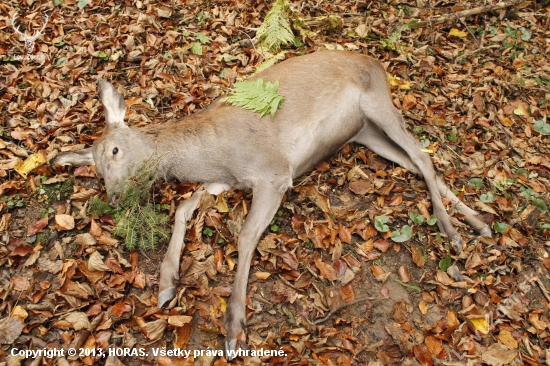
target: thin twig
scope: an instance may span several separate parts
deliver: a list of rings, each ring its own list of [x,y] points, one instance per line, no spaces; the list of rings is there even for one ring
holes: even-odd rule
[[[354,305],[358,303],[366,301],[372,299],[367,297],[362,297],[351,302],[342,304],[335,309],[331,310],[325,317],[318,319],[313,322],[313,324],[317,324],[322,323],[329,319],[333,314],[339,311],[344,308]]]

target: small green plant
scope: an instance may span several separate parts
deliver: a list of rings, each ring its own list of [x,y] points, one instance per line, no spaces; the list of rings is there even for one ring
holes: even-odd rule
[[[404,225],[400,230],[396,230],[392,232],[391,237],[392,240],[399,243],[407,241],[412,238],[413,233],[412,232],[412,228],[408,225]]]
[[[442,271],[446,272],[449,267],[451,266],[452,262],[452,257],[449,255],[447,255],[439,261],[439,267]]]
[[[412,221],[414,223],[419,225],[423,223],[425,221],[425,217],[415,211],[409,213],[409,217]]]
[[[97,57],[105,61],[109,60],[108,59],[108,58],[107,54],[101,51],[98,51],[94,53],[93,56]]]
[[[534,124],[533,129],[534,127],[534,130],[542,135],[550,135],[550,124],[543,120],[537,120]]]
[[[19,208],[24,206],[25,204],[24,200],[23,200],[18,194],[10,198],[6,197],[8,196],[3,196],[2,199],[6,204],[8,208],[12,208],[16,207]]]
[[[269,228],[271,232],[276,233],[278,232],[280,228],[279,225],[282,220],[282,217],[283,213],[280,209],[277,213],[277,215],[270,223],[270,224]]]
[[[375,216],[375,221],[374,225],[377,231],[381,232],[385,232],[389,231],[389,226],[385,224],[389,221],[389,218],[385,215],[381,215],[383,216]]]
[[[276,111],[280,106],[284,98],[283,96],[277,93],[279,83],[277,80],[275,83],[267,82],[261,78],[254,81],[247,81],[235,83],[233,87],[234,91],[229,95],[222,99],[225,103],[231,104],[256,113],[260,113],[260,118],[269,113],[273,117]]]
[[[494,201],[496,197],[492,191],[489,191],[485,194],[481,194],[480,196],[480,200],[484,203],[490,203]]]
[[[401,38],[403,32],[415,26],[416,21],[413,20],[407,24],[404,24],[395,31],[389,36],[387,40],[380,40],[380,44],[385,48],[389,50],[398,52],[400,54],[404,54],[404,47]]]
[[[471,178],[468,182],[468,184],[474,188],[479,188],[483,186],[483,180],[479,178]]]
[[[506,223],[499,222],[495,222],[494,226],[494,230],[499,233],[503,233],[507,230],[508,226]]]

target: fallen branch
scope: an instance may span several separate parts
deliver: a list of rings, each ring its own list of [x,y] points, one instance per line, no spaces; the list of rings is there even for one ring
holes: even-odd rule
[[[514,6],[525,1],[526,0],[512,0],[510,1],[501,1],[496,4],[492,5],[483,6],[454,13],[439,16],[435,16],[425,21],[421,21],[415,24],[411,24],[411,29],[418,28],[422,28],[426,27],[430,25],[435,25],[447,22],[451,20],[456,17],[461,18],[479,14],[503,9]]]

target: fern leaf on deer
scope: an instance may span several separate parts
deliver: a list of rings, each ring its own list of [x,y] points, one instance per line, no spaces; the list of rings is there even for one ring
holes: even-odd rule
[[[280,106],[284,98],[283,96],[277,93],[279,83],[277,80],[275,83],[267,82],[261,78],[254,81],[246,81],[235,83],[233,87],[234,91],[222,100],[225,102],[244,109],[259,113],[261,117],[268,113],[273,117],[276,111]]]

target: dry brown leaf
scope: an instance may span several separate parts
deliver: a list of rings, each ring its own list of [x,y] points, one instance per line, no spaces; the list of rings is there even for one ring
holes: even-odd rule
[[[46,216],[38,220],[28,227],[27,232],[27,236],[31,236],[36,234],[40,232],[47,226],[48,222],[48,217]]]
[[[417,266],[422,267],[426,264],[426,260],[417,246],[411,244],[412,258],[413,261]]]
[[[341,242],[349,244],[351,243],[351,233],[349,229],[340,223],[339,224],[339,230],[338,234],[341,241]]]
[[[392,246],[392,243],[391,243],[386,240],[381,239],[374,242],[373,246],[377,249],[384,253]]]
[[[84,234],[78,234],[75,236],[74,243],[81,246],[85,249],[86,248],[93,246],[97,243],[93,236],[91,234],[87,233],[82,233]]]
[[[30,284],[28,279],[23,277],[12,277],[8,280],[14,285],[13,290],[21,292],[25,291],[30,288]]]
[[[61,231],[74,229],[75,225],[75,223],[74,219],[71,215],[61,214],[57,214],[59,215],[55,215],[56,229]]]
[[[104,263],[103,258],[103,257],[99,252],[95,251],[90,256],[88,260],[87,265],[89,271],[101,271],[108,272],[112,270]]]
[[[168,324],[177,327],[181,327],[191,322],[193,318],[191,317],[193,316],[177,315],[172,315],[168,317]]]
[[[23,329],[23,321],[18,317],[8,316],[0,320],[0,344],[7,344],[12,345],[14,341],[18,338],[21,333]]]
[[[142,332],[149,341],[154,341],[158,340],[162,338],[167,325],[167,321],[163,319],[159,319],[154,321],[149,322],[145,322],[142,317],[135,317],[136,321],[141,328]]]
[[[330,265],[325,263],[320,259],[322,258],[315,258],[315,264],[317,268],[320,272],[321,276],[330,281],[334,281],[338,279],[335,269]]]
[[[348,187],[354,193],[358,195],[365,195],[365,194],[374,192],[373,187],[371,182],[361,179],[350,183]]]
[[[465,268],[469,270],[482,266],[485,262],[478,252],[474,251],[468,258],[465,265]]]
[[[432,366],[433,362],[431,354],[428,348],[424,344],[420,344],[413,347],[413,352],[416,358],[419,362],[421,365],[428,366]]]
[[[270,277],[271,273],[267,272],[254,272],[254,274],[258,280],[265,280]]]
[[[79,330],[84,329],[91,330],[91,325],[88,318],[86,314],[82,312],[74,312],[67,314],[63,319],[71,325],[75,330]]]
[[[510,347],[508,348],[517,349],[518,347],[518,341],[513,337],[511,332],[510,331],[506,329],[502,329],[499,333],[498,338],[504,345]]]
[[[421,301],[420,301],[418,306],[421,313],[421,314],[426,315],[428,311],[427,305],[423,300]]]
[[[493,343],[489,348],[482,353],[481,357],[483,362],[491,366],[500,366],[509,365],[518,355],[518,351],[510,348],[500,343]]]
[[[401,281],[405,283],[408,283],[410,280],[410,275],[406,267],[405,266],[401,266],[398,270],[398,274]]]
[[[132,310],[132,306],[124,302],[119,302],[112,306],[110,310],[113,315],[117,317],[121,317],[123,313],[131,312]]]
[[[15,306],[11,314],[11,316],[14,316],[20,318],[23,323],[28,316],[28,315],[27,311],[22,307],[20,306]]]

